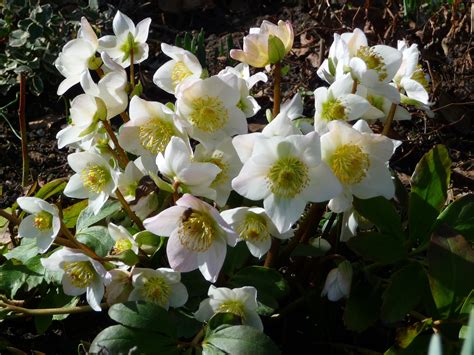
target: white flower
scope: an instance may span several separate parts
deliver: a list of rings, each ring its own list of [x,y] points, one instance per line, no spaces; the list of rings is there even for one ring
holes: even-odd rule
[[[119,254],[127,250],[132,250],[136,254],[138,254],[138,245],[135,240],[125,227],[121,226],[118,226],[113,223],[108,223],[108,230],[109,234],[114,241],[113,254]]]
[[[134,201],[136,193],[136,189],[138,186],[140,179],[144,176],[143,172],[139,170],[134,161],[130,161],[127,165],[123,173],[119,173],[118,182],[118,188],[124,197],[126,201]]]
[[[215,76],[202,80],[191,80],[179,86],[179,89],[176,95],[177,99],[176,106],[178,112],[189,135],[193,138],[204,144],[219,143],[223,138],[239,134],[247,133],[247,124],[244,113],[237,106],[241,96],[238,88],[229,86],[226,82],[217,76]]]
[[[377,118],[383,123],[384,123],[390,111],[393,102],[382,95],[376,90],[359,85],[357,88],[357,94],[367,99],[367,100],[371,105],[371,109],[364,114],[362,118],[369,121]],[[393,120],[397,121],[406,120],[411,120],[411,115],[403,106],[397,105],[393,119]],[[384,114],[380,117],[379,115],[374,115],[374,112],[381,112]]]
[[[239,240],[245,241],[250,252],[255,257],[260,258],[267,253],[271,245],[271,236],[275,237],[279,239],[287,239],[293,236],[293,231],[291,230],[282,234],[279,232],[263,208],[255,207],[239,207],[221,212],[222,217],[239,235]]]
[[[340,194],[342,187],[327,165],[321,161],[321,156],[319,135],[315,131],[304,135],[293,135],[286,137],[272,137],[258,140],[259,150],[254,149],[251,156],[245,163],[240,173],[232,182],[232,186],[236,192],[251,200],[263,200],[264,208],[267,214],[272,220],[280,232],[288,231],[293,223],[297,221],[303,212],[307,202],[320,202],[328,200]]]
[[[364,218],[359,214],[358,214],[356,210],[351,207],[351,208],[343,213],[342,226],[340,240],[346,242],[352,237],[356,236],[359,228],[364,229],[369,229],[373,227],[373,223]]]
[[[333,269],[328,273],[323,290],[321,294],[321,297],[327,296],[329,300],[335,302],[339,300],[344,297],[348,298],[350,293],[352,278],[352,266],[349,261],[345,260],[338,265],[338,267]]]
[[[162,42],[161,46],[162,52],[172,59],[171,60],[162,65],[155,73],[153,77],[153,82],[159,87],[170,94],[174,94],[178,85],[188,79],[197,79],[201,78],[203,69],[197,57],[190,52],[179,47],[172,46]]]
[[[184,284],[180,282],[181,278],[180,273],[168,268],[160,268],[156,270],[141,268],[135,268],[132,272],[132,279],[133,289],[128,298],[129,301],[142,300],[155,303],[168,310],[169,307],[177,308],[183,306],[186,302],[188,298],[188,293]]]
[[[240,63],[233,67],[227,66],[226,68],[220,71],[218,75],[222,75],[226,73],[231,73],[243,79],[247,82],[247,86],[249,90],[256,84],[261,81],[267,83],[268,79],[267,75],[263,72],[258,72],[254,75],[250,75],[250,69],[248,63]]]
[[[173,136],[185,137],[181,127],[177,125],[175,113],[164,105],[158,102],[144,100],[135,95],[130,102],[130,121],[124,124],[121,128],[118,139],[121,146],[127,151],[136,155],[150,154],[155,155],[164,151]]]
[[[111,278],[110,273],[97,261],[90,258],[78,250],[67,248],[63,248],[46,258],[40,260],[42,264],[48,271],[63,271],[62,281],[63,289],[65,294],[73,296],[78,296],[86,292],[86,300],[94,311],[101,311],[100,303],[104,295],[104,285],[110,284]]]
[[[333,211],[338,213],[346,211],[352,207],[353,195],[363,199],[381,196],[390,199],[394,196],[395,188],[387,163],[397,146],[393,140],[381,135],[373,134],[365,121],[359,120],[352,126],[340,121],[333,121],[328,124],[329,131],[321,137],[321,148],[322,158],[330,167],[332,171],[343,186],[343,191],[336,197],[331,199],[328,206]]]
[[[31,214],[31,215],[24,218],[19,225],[18,233],[19,237],[26,238],[36,238],[36,244],[40,253],[46,252],[54,241],[60,230],[61,221],[60,220],[57,207],[39,198],[33,197],[18,197],[17,202],[21,209]]]
[[[179,187],[192,194],[212,199],[216,199],[216,191],[210,186],[221,171],[219,167],[212,163],[197,162],[193,161],[193,155],[189,143],[178,137],[172,137],[170,142],[166,148],[164,154],[159,153],[156,160],[159,171],[169,179],[173,183],[179,183]]]
[[[117,186],[118,175],[116,171],[112,169],[108,162],[99,155],[94,153],[86,152],[71,153],[68,157],[68,162],[70,166],[76,173],[70,179],[64,190],[64,194],[69,197],[81,199],[88,198],[91,209],[92,209],[96,215],[112,193],[113,194]]]
[[[114,35],[109,35],[99,38],[99,50],[104,51],[115,61],[125,68],[130,65],[130,61],[131,51],[133,50],[134,65],[140,63],[148,58],[148,54],[149,48],[146,42],[148,36],[151,19],[147,18],[141,21],[135,26],[131,19],[119,11],[118,10],[113,20],[113,27]]]
[[[211,285],[208,292],[209,297],[201,302],[198,310],[195,314],[196,319],[203,322],[208,320],[216,313],[231,313],[241,318],[242,324],[254,327],[263,332],[263,324],[256,310],[258,306],[257,301],[257,291],[255,287],[249,286],[231,289],[223,287],[217,288],[215,286]]]
[[[415,100],[423,104],[428,105],[430,104],[429,99],[429,76],[423,72],[423,70],[418,62],[420,53],[417,44],[413,44],[408,48],[406,41],[398,41],[398,49],[402,54],[402,62],[400,67],[393,80],[397,85],[398,87],[402,88],[410,99]]]
[[[181,272],[188,272],[199,268],[205,279],[211,282],[215,282],[222,267],[226,255],[227,245],[235,246],[237,235],[223,219],[215,208],[191,195],[185,194],[176,202],[176,206],[170,207],[156,216],[146,219],[144,223],[146,229],[157,235],[170,237],[167,244],[167,254],[170,265],[174,270]]]
[[[130,293],[133,289],[132,283],[131,276],[130,272],[122,269],[113,269],[109,271],[111,278],[111,282],[106,286],[105,295],[107,304],[110,305],[117,303],[123,303],[127,301]]]
[[[224,206],[228,199],[232,189],[231,182],[232,179],[237,176],[242,166],[242,164],[232,144],[231,138],[227,138],[214,147],[207,147],[201,144],[196,146],[193,160],[197,162],[211,163],[218,167],[220,171],[210,185],[210,187],[216,191],[216,197],[214,199],[219,206]]]
[[[301,130],[294,126],[290,118],[295,116],[295,115],[299,110],[299,106],[301,102],[301,98],[297,93],[288,104],[285,103],[277,116],[260,132],[238,135],[233,138],[232,142],[242,163],[245,163],[250,157],[253,151],[254,146],[258,146],[258,140],[276,136],[285,137],[291,135],[301,134]]]
[[[371,119],[375,119],[384,116],[383,112],[376,109],[371,109],[371,105],[367,100],[360,96],[355,94],[351,94],[353,80],[351,79],[350,74],[346,74],[335,81],[329,88],[321,87],[317,88],[314,92],[315,100],[315,110],[314,125],[315,129],[319,134],[323,134],[327,132],[327,124],[332,121],[338,120],[350,122],[360,118],[364,115]]]
[[[90,68],[94,69],[98,68],[97,61],[95,56],[98,46],[97,36],[85,17],[81,17],[81,27],[78,34],[78,38],[70,41],[64,46],[54,64],[58,70],[65,78],[60,84],[57,91],[57,95],[62,95],[70,88],[79,82],[83,73],[88,72]]]

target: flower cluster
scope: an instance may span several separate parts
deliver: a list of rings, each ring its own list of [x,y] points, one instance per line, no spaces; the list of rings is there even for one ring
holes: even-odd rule
[[[135,24],[119,11],[113,21],[114,34],[99,38],[84,17],[77,38],[67,43],[55,63],[64,78],[57,92],[61,95],[74,85],[80,84],[84,92],[71,100],[70,123],[58,133],[58,146],[75,150],[67,158],[74,173],[63,192],[70,198],[87,199],[90,212],[97,216],[108,200],[119,200],[129,217],[123,226],[108,222],[108,233],[115,244],[106,258],[98,257],[87,247],[75,240],[74,248],[65,247],[42,259],[46,269],[61,272],[64,292],[70,295],[86,294],[90,306],[98,311],[104,294],[108,304],[130,300],[146,300],[167,308],[184,306],[189,294],[179,274],[198,269],[208,282],[217,282],[229,248],[244,240],[251,255],[259,259],[269,252],[273,237],[284,241],[293,237],[293,230],[309,203],[325,203],[333,213],[344,213],[352,236],[357,232],[357,221],[351,215],[354,196],[363,199],[379,196],[394,198],[395,189],[388,163],[399,143],[370,129],[368,122],[410,119],[403,103],[429,110],[428,80],[419,67],[417,47],[401,41],[397,49],[382,45],[370,46],[362,30],[333,36],[335,41],[317,74],[331,85],[314,90],[315,114],[311,124],[303,115],[303,100],[299,94],[281,105],[278,113],[261,132],[249,132],[247,119],[259,112],[260,106],[251,94],[256,83],[268,81],[263,71],[250,76],[249,65],[260,68],[281,62],[293,46],[293,30],[290,23],[281,21],[276,25],[266,21],[244,38],[243,50],[233,50],[230,55],[241,63],[210,76],[192,52],[163,43],[160,48],[170,59],[155,72],[152,82],[175,97],[174,102],[162,103],[141,98],[135,84],[134,65],[147,59],[150,18]],[[205,322],[216,312],[234,313],[246,324],[262,329],[262,323],[257,314],[257,291],[252,286],[232,289],[210,286],[208,299],[202,301],[195,317]],[[25,218],[20,225],[20,237],[36,238],[40,252],[46,252],[63,231],[57,208],[39,199],[22,197],[18,202],[21,208],[32,215]],[[349,262],[345,261],[329,273],[323,293],[332,301],[348,295],[352,273]],[[167,264],[156,269],[144,267],[154,250],[145,248],[137,240],[147,232],[156,238],[165,237]],[[109,120],[120,115],[124,122],[116,132]],[[231,194],[242,203],[229,202]],[[126,71],[130,67],[130,82]]]

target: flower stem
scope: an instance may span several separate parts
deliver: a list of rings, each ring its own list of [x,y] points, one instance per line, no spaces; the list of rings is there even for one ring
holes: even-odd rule
[[[120,165],[123,169],[125,168],[129,161],[129,160],[125,152],[121,146],[120,146],[117,138],[108,120],[103,120],[102,122],[109,136],[114,144],[117,154],[117,158]]]
[[[278,253],[280,244],[281,243],[279,239],[273,238],[272,239],[271,247],[267,253],[264,264],[264,267],[270,268],[274,266],[275,261],[278,257]]]
[[[123,208],[128,215],[131,219],[142,231],[146,229],[145,228],[142,222],[138,217],[131,209],[124,197],[118,188],[114,191]]]
[[[382,134],[386,136],[389,134],[394,117],[396,111],[397,105],[398,104],[392,103],[391,107],[389,112],[383,129]]]
[[[63,234],[75,247],[79,249],[85,254],[91,258],[98,261],[104,261],[102,260],[104,259],[97,255],[94,251],[84,244],[78,241],[61,220],[61,225],[60,229]]]
[[[354,94],[356,93],[358,84],[357,80],[354,79],[353,82],[351,93]]]
[[[192,340],[190,346],[192,347],[196,347],[199,343],[200,340],[204,337],[205,327],[203,327],[196,335]]]
[[[25,111],[26,105],[26,78],[25,73],[22,72],[20,75],[20,95],[18,115],[19,115],[20,133],[21,137],[22,157],[22,186],[24,187],[28,184],[29,178],[29,162],[27,142],[27,128]]]
[[[26,308],[13,305],[0,300],[0,307],[10,310],[16,313],[20,313],[26,315],[36,316],[43,315],[68,314],[72,314],[89,312],[94,311],[90,306],[80,306],[64,308],[54,308],[32,309]],[[106,309],[109,307],[107,303],[103,303],[100,305],[102,309]]]
[[[281,87],[280,89],[281,81],[281,62],[277,62],[279,63],[275,63],[273,73],[274,88],[273,95],[274,93],[273,114],[273,119],[277,116],[280,111],[281,95]]]
[[[131,91],[132,93],[135,87],[135,83],[134,64],[134,50],[133,45],[130,50],[130,79]]]
[[[11,224],[18,225],[19,225],[20,221],[20,220],[13,215],[9,213],[2,209],[0,209],[0,216],[8,220]]]

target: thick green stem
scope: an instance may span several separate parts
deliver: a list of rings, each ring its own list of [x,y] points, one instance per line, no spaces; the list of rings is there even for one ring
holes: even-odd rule
[[[398,104],[392,103],[391,107],[389,112],[383,129],[382,134],[386,136],[389,134],[394,117],[396,111],[397,105]]]
[[[20,133],[21,137],[22,157],[22,186],[24,187],[28,185],[29,179],[29,163],[27,143],[27,127],[25,111],[26,105],[26,78],[25,73],[20,73],[20,97],[18,115],[19,115]]]
[[[280,111],[281,95],[281,62],[279,62],[274,65],[273,75],[274,89],[273,95],[274,97],[273,110],[273,119],[277,116]]]

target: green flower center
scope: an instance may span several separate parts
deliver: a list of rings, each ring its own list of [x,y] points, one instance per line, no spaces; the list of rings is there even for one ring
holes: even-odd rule
[[[245,317],[245,309],[244,305],[241,301],[235,300],[227,300],[229,301],[224,301],[217,309],[218,314],[219,313],[231,313],[238,316],[242,319],[246,318]]]
[[[35,215],[33,224],[37,229],[41,231],[49,229],[52,227],[52,222],[53,218],[52,214],[49,213],[45,211],[41,211]]]
[[[220,98],[207,96],[194,99],[191,105],[192,111],[189,117],[190,122],[199,129],[206,132],[212,133],[224,127],[228,120],[228,112]]]
[[[297,195],[307,186],[309,182],[308,167],[298,157],[287,156],[289,157],[284,157],[275,162],[270,169],[266,178],[270,190],[275,196],[283,198],[293,198]]]
[[[119,254],[127,250],[130,250],[132,247],[132,242],[128,239],[124,238],[116,241],[113,248],[115,254]]]
[[[384,98],[381,96],[377,96],[369,95],[368,94],[367,99],[371,105],[383,112],[384,112],[383,107],[384,102]]]
[[[248,212],[243,221],[237,226],[236,230],[239,234],[240,238],[249,241],[263,241],[270,238],[267,223],[264,217],[252,212]]]
[[[332,155],[330,159],[329,164],[333,172],[336,176],[343,184],[348,185],[358,183],[365,178],[368,169],[370,165],[370,162],[368,154],[363,152],[361,148],[357,145],[351,144],[346,144],[338,147]]]
[[[178,231],[178,236],[181,244],[189,250],[196,252],[203,252],[208,250],[216,238],[218,233],[216,223],[212,217],[209,214],[191,210],[190,212],[184,212]]]
[[[237,109],[238,107],[241,111],[245,111],[247,107],[245,103],[241,100],[237,103]]]
[[[155,276],[146,280],[144,284],[142,293],[145,298],[150,301],[158,304],[162,306],[168,303],[169,298],[171,293],[171,287],[167,281],[163,277],[159,276]]]
[[[166,147],[171,139],[175,134],[175,129],[172,123],[164,120],[160,118],[153,118],[152,120],[143,125],[139,127],[139,141],[142,147],[155,154],[161,153],[165,151]]]
[[[172,82],[174,88],[182,81],[193,74],[191,70],[181,61],[178,61],[174,66],[172,70],[171,77]]]
[[[346,112],[346,108],[339,99],[330,98],[322,104],[322,111],[321,116],[325,121],[342,120],[346,120],[347,118]]]
[[[379,80],[382,81],[387,78],[387,70],[382,56],[381,56],[374,51],[374,49],[366,46],[361,46],[355,56],[363,60],[366,64],[368,69],[375,70],[379,75]]]
[[[229,175],[229,166],[223,159],[223,154],[221,153],[215,153],[212,158],[209,159],[204,162],[206,162],[211,163],[215,165],[221,169],[221,170],[210,185],[211,188],[214,188],[224,183],[228,180]]]
[[[106,184],[109,182],[111,178],[109,170],[105,167],[98,165],[88,165],[81,173],[81,178],[85,187],[91,192],[98,193],[102,192]]]
[[[424,87],[426,91],[429,91],[429,83],[424,72],[423,71],[420,65],[418,65],[418,69],[412,74],[411,79],[416,81]]]
[[[129,31],[126,41],[121,45],[120,49],[124,54],[122,58],[122,62],[125,62],[130,56],[133,49],[133,51],[135,57],[138,52],[139,48],[138,45],[139,43],[135,41],[135,39],[132,33],[130,32]]]
[[[89,286],[95,279],[97,275],[92,265],[89,261],[79,261],[77,262],[65,262],[63,268],[65,273],[71,282],[74,287],[81,288],[85,288]]]

